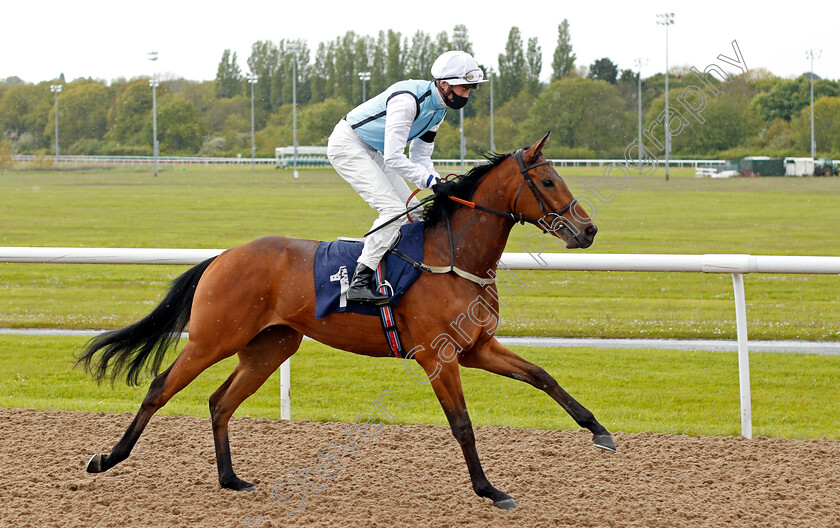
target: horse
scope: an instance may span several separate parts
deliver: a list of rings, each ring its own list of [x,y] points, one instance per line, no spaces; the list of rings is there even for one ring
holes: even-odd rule
[[[126,459],[154,413],[209,366],[236,353],[239,361],[228,379],[208,398],[220,487],[251,492],[257,487],[237,476],[232,465],[228,426],[231,415],[280,365],[297,351],[304,335],[334,348],[372,357],[392,357],[377,317],[338,312],[316,320],[312,262],[319,241],[269,235],[230,249],[194,267],[175,279],[161,303],[142,319],[122,329],[106,332],[92,339],[76,361],[98,381],[125,376],[128,383],[137,386],[147,371],[154,377],[137,413],[123,436],[108,454],[93,454],[85,471],[100,474]],[[610,432],[543,369],[503,346],[495,337],[495,325],[486,324],[498,314],[499,300],[492,279],[513,225],[528,222],[564,241],[567,248],[588,248],[598,229],[541,152],[550,139],[550,132],[536,143],[510,154],[487,154],[488,163],[477,166],[456,180],[446,182],[424,211],[424,264],[462,273],[423,273],[394,308],[396,322],[409,355],[424,370],[464,456],[474,492],[503,510],[517,507],[514,499],[488,482],[481,465],[461,385],[459,367],[477,368],[528,383],[550,395],[580,426],[592,432],[594,446],[614,453],[616,447]],[[158,374],[165,353],[189,323],[188,342],[168,369]],[[456,320],[461,341],[444,354],[429,343],[450,329]],[[483,277],[475,282],[463,276]]]

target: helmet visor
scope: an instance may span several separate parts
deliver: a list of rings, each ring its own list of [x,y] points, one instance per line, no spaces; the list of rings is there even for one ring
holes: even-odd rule
[[[485,81],[483,72],[481,68],[476,68],[466,72],[464,75],[440,78],[439,80],[444,80],[448,82],[452,85],[464,85],[468,84],[472,85],[476,85]]]

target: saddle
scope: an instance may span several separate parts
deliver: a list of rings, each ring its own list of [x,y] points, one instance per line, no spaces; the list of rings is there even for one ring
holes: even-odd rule
[[[350,239],[344,238],[331,242],[321,242],[316,250],[313,273],[316,298],[316,318],[323,318],[330,314],[348,312],[372,316],[379,316],[390,348],[396,357],[404,357],[405,352],[402,348],[393,314],[393,309],[423,271],[415,264],[423,260],[424,225],[421,221],[401,226],[399,237],[383,258],[375,271],[376,289],[390,295],[387,303],[380,305],[350,303],[346,302],[346,293],[349,287],[352,272],[361,253],[364,239]]]

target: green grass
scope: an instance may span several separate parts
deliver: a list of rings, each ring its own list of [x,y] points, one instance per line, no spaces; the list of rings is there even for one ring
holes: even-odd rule
[[[25,246],[227,248],[270,233],[329,240],[342,235],[358,236],[368,229],[375,215],[347,184],[328,169],[304,169],[295,181],[288,170],[190,167],[184,170],[165,170],[156,179],[149,170],[27,171],[0,173],[0,246]],[[671,181],[665,182],[662,170],[647,178],[633,177],[627,190],[611,190],[598,180],[601,168],[568,168],[559,170],[577,196],[598,204],[594,215],[600,230],[591,252],[616,253],[737,253],[799,255],[840,255],[840,206],[840,178],[759,178],[724,180],[696,179],[690,169],[673,169]],[[525,285],[504,309],[500,334],[565,336],[734,338],[735,334],[731,279],[728,275],[637,273],[528,272],[515,272]],[[147,313],[160,299],[169,281],[186,268],[179,266],[128,266],[0,264],[0,327],[112,328],[127,325]],[[749,275],[745,278],[750,338],[840,340],[840,303],[837,276]],[[510,235],[507,251],[525,251],[521,243],[533,228],[518,225]],[[567,251],[552,239],[545,241],[545,252]],[[593,189],[612,202],[600,204]]]
[[[737,357],[734,353],[579,348],[569,349],[517,347],[520,355],[544,367],[565,389],[596,414],[599,420],[611,431],[704,435],[736,435],[740,433]],[[401,361],[354,356],[307,340],[292,360],[292,416],[293,420],[348,421],[373,408],[371,401],[388,388],[408,404],[405,409],[392,407],[397,423],[420,423],[445,424],[445,419],[430,386],[413,381],[405,372]],[[0,406],[48,410],[57,409],[107,413],[136,412],[149,384],[132,388],[121,383],[97,385],[80,370],[71,368],[74,355],[85,345],[82,337],[0,336]],[[754,432],[757,436],[840,439],[840,408],[835,404],[840,398],[840,357],[791,354],[752,353],[751,358]],[[526,384],[480,371],[462,369],[463,387],[474,425],[575,429],[577,424],[548,396]],[[207,399],[233,369],[235,358],[230,358],[208,369],[164,407],[159,413],[209,417]],[[279,377],[275,375],[238,410],[237,416],[279,418]]]
[[[156,179],[146,170],[126,169],[66,172],[30,171],[0,173],[0,246],[29,246],[227,248],[269,233],[330,240],[341,235],[360,235],[370,226],[375,214],[330,170],[304,170],[297,181],[287,171],[193,167],[162,172]],[[801,255],[839,255],[840,178],[765,178],[726,180],[695,179],[688,169],[674,171],[666,184],[662,171],[646,179],[635,177],[627,189],[612,192],[611,202],[592,211],[600,230],[592,253],[735,253]],[[735,330],[731,280],[728,275],[636,273],[530,272],[515,272],[525,286],[506,298],[499,334],[561,336],[734,338]],[[734,354],[656,350],[546,349],[520,348],[517,352],[546,368],[613,431],[730,435],[739,433],[737,362]],[[58,265],[0,264],[0,327],[116,328],[136,321],[158,303],[170,280],[187,268],[177,266]],[[431,388],[411,381],[398,361],[357,357],[307,341],[293,360],[293,419],[352,420],[384,389],[393,389],[409,406],[397,416],[399,423],[445,423]],[[135,411],[147,389],[96,385],[70,365],[85,339],[70,337],[0,336],[0,406],[111,412]],[[840,439],[838,409],[840,357],[751,354],[754,430],[757,435]],[[837,276],[747,275],[746,284],[750,338],[840,340],[840,301]],[[465,392],[474,424],[573,429],[573,421],[544,394],[522,383],[483,373],[463,370]],[[234,358],[209,369],[170,403],[162,413],[207,416],[207,398],[232,370]],[[275,377],[241,407],[238,415],[279,418],[279,388]],[[593,188],[608,195],[597,168],[560,169],[576,196],[594,198]],[[509,240],[507,251],[525,251],[520,242],[533,228],[516,226]],[[559,243],[547,239],[544,251],[565,252]]]

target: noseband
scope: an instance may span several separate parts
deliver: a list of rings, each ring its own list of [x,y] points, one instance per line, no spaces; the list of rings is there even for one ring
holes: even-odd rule
[[[473,202],[458,198],[453,196],[449,196],[450,199],[456,202],[481,211],[509,218],[522,224],[528,222],[538,226],[545,232],[544,224],[544,220],[547,216],[552,215],[561,216],[566,213],[577,203],[577,198],[571,201],[559,211],[556,210],[552,207],[550,202],[537,187],[530,174],[529,171],[543,165],[550,164],[550,161],[545,160],[526,167],[523,158],[523,149],[519,149],[513,154],[516,160],[523,178],[523,180],[517,192],[513,206],[514,212],[522,190],[527,183],[538,204],[543,215],[541,218],[528,217],[520,213],[518,215],[513,212],[508,213],[478,205]]]

